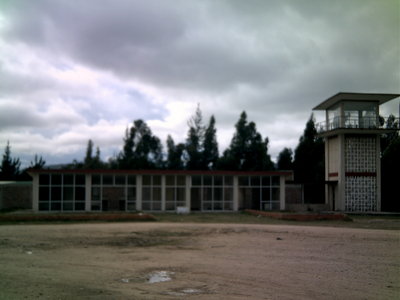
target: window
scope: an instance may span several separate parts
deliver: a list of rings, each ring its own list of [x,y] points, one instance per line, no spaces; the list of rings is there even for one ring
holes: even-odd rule
[[[144,175],[142,178],[142,185],[143,183],[142,192],[142,210],[158,211],[162,209],[161,198],[162,200],[161,181],[161,175]]]

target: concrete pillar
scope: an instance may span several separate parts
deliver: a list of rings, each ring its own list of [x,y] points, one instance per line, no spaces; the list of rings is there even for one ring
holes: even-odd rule
[[[190,175],[186,175],[185,177],[186,182],[185,187],[185,193],[186,205],[185,205],[188,209],[188,211],[191,211],[191,177]]]
[[[165,175],[161,175],[161,210],[164,211],[166,210],[166,177]]]
[[[137,175],[136,178],[136,210],[140,211],[141,209],[142,211],[142,175]]]
[[[39,174],[35,173],[30,175],[32,176],[32,209],[34,212],[38,212],[39,210]]]
[[[239,190],[238,177],[236,174],[233,178],[233,211],[238,211],[239,209]]]
[[[280,178],[280,210],[285,210],[285,205],[286,201],[285,196],[285,176],[281,175]]]
[[[90,210],[91,212],[91,190],[91,174],[86,174],[85,177],[85,211],[89,212]]]

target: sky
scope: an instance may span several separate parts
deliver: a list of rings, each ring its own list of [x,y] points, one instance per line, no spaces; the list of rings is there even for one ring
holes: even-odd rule
[[[290,0],[275,1],[269,0],[89,0],[82,1],[60,0],[0,0],[0,152],[10,142],[12,156],[20,158],[24,166],[28,166],[35,154],[41,155],[48,165],[83,160],[89,138],[99,147],[104,161],[121,151],[126,128],[136,119],[143,119],[164,144],[169,133],[177,143],[185,141],[188,129],[187,123],[199,104],[206,124],[211,116],[215,115],[220,154],[228,146],[241,112],[246,111],[249,121],[254,121],[263,137],[269,137],[269,153],[274,160],[284,147],[295,148],[314,107],[337,92],[400,93],[400,0],[338,0],[334,1]],[[398,114],[400,104],[398,98],[381,107],[381,115]],[[323,121],[322,113],[315,113],[317,121]]]

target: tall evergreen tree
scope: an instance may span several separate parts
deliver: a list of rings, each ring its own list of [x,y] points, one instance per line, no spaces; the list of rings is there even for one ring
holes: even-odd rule
[[[43,169],[46,163],[42,156],[39,157],[37,154],[35,154],[34,159],[34,161],[31,161],[29,169]]]
[[[322,138],[318,137],[313,115],[312,113],[308,121],[307,121],[305,130],[299,140],[299,143],[295,150],[294,163],[294,178],[296,182],[304,184],[304,196],[306,202],[313,203],[324,203],[325,192],[324,181],[325,181],[324,147],[324,143]]]
[[[186,139],[187,169],[191,170],[195,170],[204,169],[202,162],[203,143],[204,137],[204,129],[202,113],[199,106],[198,106],[195,113],[188,122],[189,130],[187,139]]]
[[[278,154],[277,166],[279,170],[292,170],[293,168],[293,151],[289,148],[285,148]]]
[[[100,149],[97,145],[95,156],[93,156],[93,151],[94,145],[93,140],[89,139],[87,146],[86,154],[83,163],[78,162],[75,164],[77,168],[81,167],[87,169],[97,169],[104,168],[105,164],[101,161],[100,153]]]
[[[185,149],[185,145],[181,143],[175,145],[175,143],[173,139],[170,135],[168,135],[167,140],[167,161],[166,166],[168,169],[179,170],[184,168],[183,160],[182,159],[183,153]]]
[[[202,164],[202,169],[206,168],[211,169],[215,168],[218,160],[219,155],[218,150],[218,144],[216,135],[215,120],[214,116],[211,116],[209,123],[206,129],[205,130],[203,146],[203,150],[202,157],[203,155]]]
[[[2,163],[0,169],[0,180],[16,180],[18,176],[20,173],[20,163],[21,165],[19,158],[12,158],[11,155],[11,148],[8,140],[3,156]]]
[[[257,130],[254,122],[247,123],[247,116],[246,112],[242,112],[241,116],[235,126],[236,130],[233,137],[230,145],[228,149],[224,151],[224,154],[219,164],[219,168],[238,170],[269,170],[273,169],[273,164],[268,153],[268,145],[269,141],[267,137],[264,141],[261,135]]]
[[[162,146],[159,138],[153,135],[150,128],[148,126],[144,121],[139,119],[134,121],[133,125],[130,129],[126,131],[126,135],[124,139],[124,146],[122,151],[119,156],[118,160],[120,168],[129,169],[137,169],[158,168],[162,166]]]

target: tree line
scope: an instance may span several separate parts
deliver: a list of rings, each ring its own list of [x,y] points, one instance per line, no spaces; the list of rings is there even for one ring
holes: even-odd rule
[[[227,149],[220,154],[218,147],[216,121],[213,114],[205,125],[199,105],[194,114],[187,122],[188,130],[186,140],[177,144],[169,134],[166,141],[166,151],[163,151],[161,140],[153,134],[146,122],[140,119],[134,120],[131,126],[126,129],[122,149],[119,153],[106,162],[102,161],[99,147],[95,147],[91,138],[88,142],[85,156],[81,162],[76,160],[63,167],[71,169],[159,169],[182,170],[228,170],[247,171],[294,170],[294,182],[304,184],[308,203],[319,202],[324,198],[325,175],[324,144],[323,139],[318,136],[313,115],[310,116],[297,146],[294,150],[285,147],[279,154],[275,165],[268,152],[269,139],[262,136],[254,122],[249,120],[244,110],[235,125],[235,131]],[[400,137],[398,132],[381,135],[382,179],[382,199],[392,197],[400,168]],[[25,170],[20,170],[20,159],[11,157],[11,147],[7,142],[0,169],[0,180],[30,180]],[[41,156],[35,155],[34,159],[28,168],[39,169],[45,168],[46,163]],[[396,208],[400,212],[400,204],[390,201]],[[390,117],[395,123],[395,117]]]

